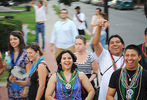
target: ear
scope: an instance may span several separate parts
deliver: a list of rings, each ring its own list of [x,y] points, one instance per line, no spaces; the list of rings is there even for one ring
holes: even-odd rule
[[[139,56],[139,62],[141,60],[141,56]]]

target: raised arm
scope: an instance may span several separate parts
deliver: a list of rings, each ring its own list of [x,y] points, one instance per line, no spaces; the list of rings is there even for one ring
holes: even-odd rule
[[[108,20],[102,19],[100,19],[97,23],[96,22],[97,26],[93,39],[93,45],[95,52],[97,56],[100,56],[101,52],[102,52],[103,48],[100,42],[100,39],[102,26],[104,26],[107,21]]]
[[[45,7],[47,7],[48,2],[46,1],[48,0],[42,0],[44,4]]]
[[[53,74],[49,80],[45,94],[45,100],[55,100],[52,96],[55,90],[56,82],[56,74]]]
[[[88,95],[85,100],[93,100],[93,99],[95,92],[93,87],[90,82],[88,78],[83,72],[79,72],[79,78],[83,87],[85,88],[88,93]]]

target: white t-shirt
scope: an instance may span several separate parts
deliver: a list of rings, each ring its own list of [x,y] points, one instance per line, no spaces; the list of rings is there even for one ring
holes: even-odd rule
[[[39,8],[38,6],[34,5],[35,13],[36,18],[36,22],[45,21],[46,21],[45,7],[46,6],[43,6]]]
[[[77,19],[76,15],[74,15],[73,20],[77,28],[77,29],[81,30],[86,29],[85,22],[85,14],[83,13],[79,13],[78,16],[82,22],[81,22]]]
[[[94,53],[95,58],[96,56],[96,60],[99,64],[101,73],[103,74],[104,73],[104,74],[101,78],[100,86],[99,99],[97,100],[106,100],[106,96],[108,88],[108,86],[111,75],[114,71],[113,66],[108,70],[107,70],[112,64],[112,61],[109,51],[103,48],[103,50],[100,56],[99,57]],[[117,56],[113,56],[114,60],[117,61],[116,64],[117,68],[120,68],[124,61],[124,57],[121,57],[121,58]],[[106,69],[107,71],[105,74],[104,72],[106,71]],[[124,63],[124,65],[123,68],[125,65]]]

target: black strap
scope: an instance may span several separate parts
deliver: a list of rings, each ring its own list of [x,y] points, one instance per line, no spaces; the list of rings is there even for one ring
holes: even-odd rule
[[[101,76],[102,76],[114,65],[112,64],[108,69],[103,72],[105,73],[100,72]],[[115,62],[116,63],[122,56],[118,58]]]

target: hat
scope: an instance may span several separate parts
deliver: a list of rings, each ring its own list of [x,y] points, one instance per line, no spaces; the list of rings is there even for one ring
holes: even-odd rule
[[[78,7],[75,7],[75,9],[80,9],[80,6],[76,6]]]

